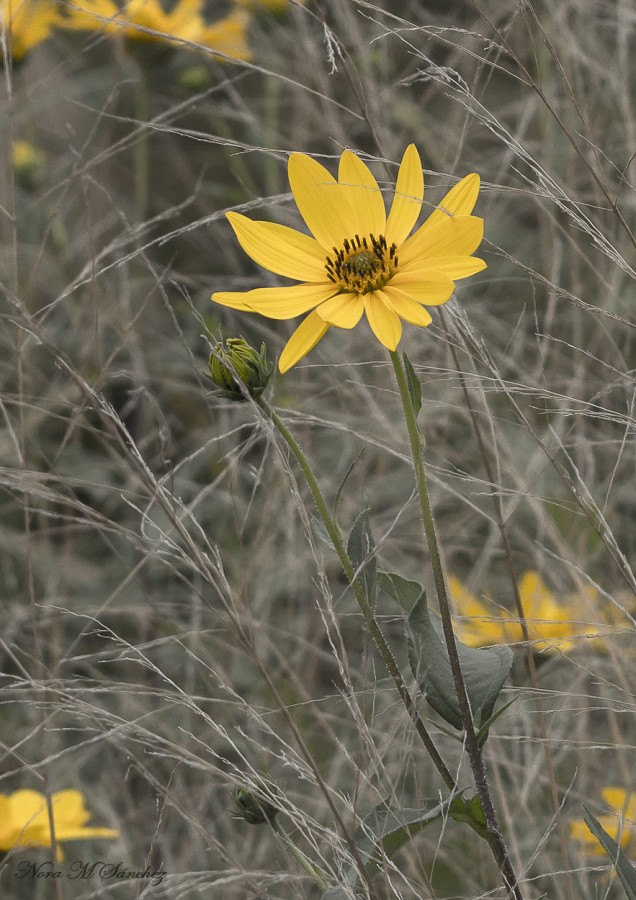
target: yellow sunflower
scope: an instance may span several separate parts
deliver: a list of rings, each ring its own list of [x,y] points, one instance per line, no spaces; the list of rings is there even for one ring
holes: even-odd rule
[[[569,651],[585,638],[597,647],[605,646],[598,627],[585,622],[588,602],[595,599],[595,594],[584,595],[574,594],[566,598],[565,603],[559,603],[538,573],[529,570],[521,578],[519,584],[519,594],[526,621],[528,635],[534,651]],[[455,622],[457,635],[462,642],[473,647],[503,643],[520,643],[525,639],[521,622],[517,616],[490,603],[484,603],[472,595],[454,575],[448,578],[449,592],[459,618]]]
[[[313,237],[276,223],[252,220],[233,211],[226,215],[244,251],[260,265],[276,274],[303,282],[295,286],[257,289],[246,292],[216,292],[211,299],[219,304],[277,319],[288,319],[311,311],[290,338],[278,362],[281,373],[288,370],[313,349],[331,326],[352,329],[365,313],[370,326],[380,343],[394,352],[402,334],[401,319],[424,328],[433,321],[425,307],[443,304],[452,296],[456,281],[486,269],[486,262],[472,256],[483,238],[483,219],[470,215],[478,197],[480,178],[471,173],[454,186],[420,228],[409,237],[419,215],[423,201],[424,181],[419,154],[412,143],[406,150],[399,169],[394,197],[388,217],[378,183],[364,162],[351,151],[345,151],[340,158],[337,180],[316,160],[299,152],[290,154],[288,173],[294,200]]]
[[[110,35],[118,34],[130,40],[145,42],[161,42],[188,41],[238,59],[248,60],[251,56],[247,41],[248,14],[241,10],[236,10],[212,23],[207,23],[203,16],[203,0],[179,0],[168,13],[159,0],[130,0],[119,5],[113,0],[77,0],[73,8],[69,8],[62,23],[64,28],[78,31],[99,29]]]
[[[48,805],[45,795],[35,790],[22,789],[8,795],[0,794],[0,850],[4,851],[27,846],[50,847],[52,843]],[[56,842],[92,838],[116,838],[120,834],[112,828],[85,826],[92,814],[85,808],[83,793],[77,790],[68,789],[53,793],[51,797],[51,806],[54,823]],[[62,859],[62,853],[58,846],[58,859]]]
[[[612,786],[603,789],[600,794],[612,812],[598,817],[598,820],[605,831],[624,848],[633,848],[636,843],[636,794],[620,787]],[[573,839],[582,843],[586,852],[601,855],[605,852],[598,840],[592,833],[583,819],[570,822],[570,834]]]
[[[288,6],[291,0],[235,0],[236,5],[250,11],[257,11],[262,8],[275,13],[279,13],[284,11]],[[304,0],[299,0],[302,4]]]
[[[59,21],[59,14],[54,3],[49,0],[0,0],[0,39],[5,32],[10,53],[15,62],[20,61],[29,50],[48,38],[53,28]],[[0,46],[0,60],[2,56],[2,50]]]

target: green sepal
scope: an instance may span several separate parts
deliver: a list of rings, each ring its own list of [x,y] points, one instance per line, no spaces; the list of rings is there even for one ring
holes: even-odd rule
[[[356,573],[356,577],[361,583],[368,601],[372,604],[375,600],[377,584],[377,561],[375,544],[370,527],[369,509],[364,509],[356,519],[353,525],[348,539],[347,552]]]
[[[210,346],[209,369],[209,376],[216,388],[211,392],[211,396],[241,402],[259,398],[266,389],[275,366],[267,360],[266,346],[263,342],[259,353],[243,338],[238,338],[227,338],[223,341],[217,341]]]
[[[441,802],[437,799],[428,800],[423,809],[402,809],[393,807],[386,801],[378,804],[355,831],[354,841],[366,872],[370,879],[374,878],[383,867],[384,860],[391,857],[409,840],[427,826],[445,817],[454,803],[462,798],[456,797]],[[348,900],[351,896],[363,891],[360,873],[357,867],[353,866],[347,871],[344,879],[349,891],[343,886],[334,887],[322,895],[322,900]]]
[[[422,404],[422,386],[406,353],[404,351],[403,360],[406,374],[408,390],[412,404],[416,417],[420,411]]]
[[[636,900],[636,870],[620,846],[603,828],[600,823],[584,803],[582,805],[583,817],[590,831],[599,841],[608,855],[612,864],[629,900]]]
[[[448,723],[460,731],[464,727],[440,617],[428,610],[425,591],[422,592],[406,621],[406,636],[410,667],[419,686],[432,708]],[[478,731],[492,716],[495,703],[510,670],[514,657],[509,647],[473,648],[456,641],[461,668],[475,727]]]

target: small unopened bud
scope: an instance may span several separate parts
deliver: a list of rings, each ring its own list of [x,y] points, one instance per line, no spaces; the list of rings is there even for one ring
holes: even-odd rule
[[[259,353],[241,337],[227,339],[223,342],[219,342],[212,347],[209,363],[210,375],[216,386],[215,396],[237,401],[246,401],[248,397],[259,398],[267,386],[273,370],[273,364],[268,362],[264,342]]]
[[[282,801],[282,794],[279,788],[269,779],[255,779],[252,788],[237,788],[234,793],[234,802],[236,811],[247,823],[256,825],[267,822],[272,825],[281,808],[278,801]]]
[[[195,93],[201,92],[209,88],[212,82],[212,76],[208,68],[202,64],[197,65],[192,65],[181,71],[178,77],[178,82],[181,87],[188,91]]]
[[[12,146],[12,157],[13,167],[17,182],[26,190],[33,190],[42,180],[45,168],[45,158],[41,151],[28,141],[16,140]]]

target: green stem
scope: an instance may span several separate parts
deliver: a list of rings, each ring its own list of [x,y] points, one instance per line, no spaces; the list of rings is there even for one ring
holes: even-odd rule
[[[390,351],[403,406],[415,471],[416,482],[422,516],[435,584],[444,635],[465,734],[465,745],[474,780],[486,822],[488,842],[509,895],[517,900],[524,900],[509,858],[497,819],[488,784],[485,766],[474,725],[454,634],[440,551],[428,489],[423,455],[424,441],[418,426],[403,365],[396,351]]]
[[[356,577],[355,570],[347,552],[342,532],[331,514],[312,469],[303,451],[293,435],[275,411],[263,398],[259,398],[256,402],[280,433],[296,459],[308,483],[321,519],[329,535],[347,578],[352,587],[366,624],[371,635],[420,738],[447,787],[453,792],[457,790],[456,782],[438,751],[419,714],[414,701],[405,684],[397,663],[374,615],[363,587]]]
[[[302,867],[316,882],[323,892],[327,892],[331,887],[325,878],[323,872],[315,867],[297,847],[287,833],[281,828],[276,819],[270,821],[271,827],[289,851],[299,863]]]

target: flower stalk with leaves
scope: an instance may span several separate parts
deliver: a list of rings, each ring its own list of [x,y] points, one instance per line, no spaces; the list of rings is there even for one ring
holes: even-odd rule
[[[423,521],[441,615],[442,644],[427,610],[424,591],[417,585],[410,619],[410,663],[419,685],[441,716],[462,732],[478,795],[449,814],[467,823],[488,842],[509,896],[521,900],[523,896],[499,827],[488,784],[482,752],[497,696],[510,668],[511,654],[506,648],[499,652],[463,649],[463,658],[456,642],[424,467],[423,440],[416,421],[421,403],[421,387],[405,355],[406,370],[396,351],[402,332],[401,319],[424,328],[433,320],[425,307],[443,304],[453,295],[455,281],[485,269],[485,263],[472,255],[483,238],[483,220],[472,215],[479,191],[479,177],[472,173],[453,187],[423,225],[409,237],[418,218],[423,199],[423,174],[417,149],[410,144],[400,165],[394,198],[387,218],[380,187],[366,165],[351,151],[342,153],[337,180],[320,164],[304,154],[291,154],[288,174],[296,203],[313,237],[275,223],[255,222],[235,212],[226,214],[242,247],[256,262],[275,273],[305,282],[291,287],[258,288],[247,292],[216,292],[211,298],[219,304],[281,320],[309,313],[289,340],[278,362],[281,373],[288,370],[313,349],[331,327],[354,328],[364,314],[376,338],[388,349],[397,379],[410,442]],[[339,526],[330,512],[309,463],[289,429],[262,397],[256,401],[281,434],[304,472],[329,539],[352,586],[366,624],[423,743],[455,800],[457,787],[419,715],[391,651],[373,614],[373,601],[377,578],[374,546],[368,522],[360,515],[346,544]],[[416,652],[434,647],[436,666],[427,661],[422,679]],[[387,573],[387,580],[400,596],[406,580]],[[469,667],[469,676],[464,676],[463,663]]]

